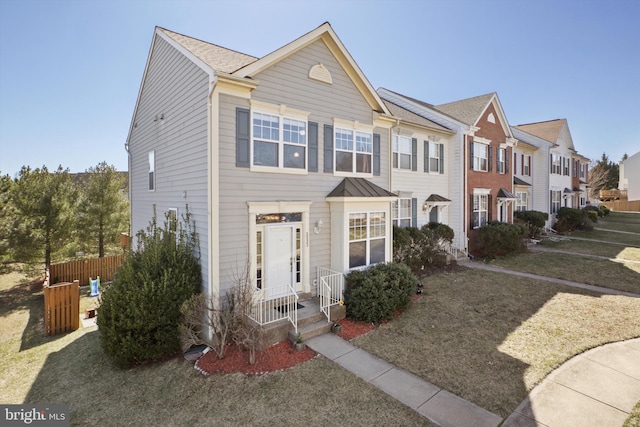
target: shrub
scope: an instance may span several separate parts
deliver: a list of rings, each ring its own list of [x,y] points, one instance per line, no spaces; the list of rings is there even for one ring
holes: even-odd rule
[[[388,264],[377,264],[365,270],[354,270],[347,275],[344,295],[344,299],[347,309],[347,315],[354,320],[376,323],[393,318],[395,312],[406,307],[410,300],[411,295],[415,292],[418,281],[407,265],[396,263]]]
[[[438,257],[436,255],[444,252],[445,245],[451,244],[454,237],[454,232],[452,228],[444,224],[434,222],[430,222],[419,229],[414,227],[401,228],[394,226],[393,234],[394,238],[393,244],[394,248],[394,261],[406,264],[413,272],[418,272],[432,265],[436,265]]]
[[[100,302],[98,323],[102,348],[116,365],[125,368],[144,361],[160,359],[179,350],[180,346],[178,331],[181,304],[198,291],[201,281],[201,272],[199,263],[197,235],[188,212],[177,228],[166,219],[163,227],[158,227],[154,207],[154,215],[147,230],[138,232],[137,249],[128,253],[112,284],[103,290]]]
[[[532,239],[540,239],[542,232],[549,217],[548,213],[537,211],[530,210],[532,211],[514,211],[514,217],[517,223],[523,225],[526,229],[528,237]]]
[[[495,221],[491,221],[479,228],[475,240],[474,247],[474,251],[479,257],[487,258],[499,256],[514,252],[522,251],[524,247],[525,228],[518,224],[511,224]]]
[[[603,217],[604,215],[603,211],[596,206],[592,205],[588,205],[584,207],[583,210],[596,213],[596,216],[599,217]]]
[[[598,221],[598,217],[600,212],[599,210],[597,211],[583,209],[584,213],[585,211],[587,215],[590,220],[594,223],[595,223]]]
[[[601,216],[605,216],[609,215],[611,211],[608,207],[604,205],[600,205],[599,208],[599,212],[603,213],[602,214]]]
[[[565,207],[561,207],[556,214],[556,222],[553,228],[560,233],[567,233],[576,230],[592,230],[593,228],[592,222],[589,217],[588,211]]]

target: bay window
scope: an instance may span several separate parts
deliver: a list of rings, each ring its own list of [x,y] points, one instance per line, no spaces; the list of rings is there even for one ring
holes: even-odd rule
[[[386,223],[385,212],[365,212],[361,213],[349,213],[349,269],[364,267],[385,261],[385,254],[386,240],[385,236],[386,228]]]

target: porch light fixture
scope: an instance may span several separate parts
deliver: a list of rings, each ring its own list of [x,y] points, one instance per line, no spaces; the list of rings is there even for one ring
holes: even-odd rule
[[[321,230],[323,225],[323,221],[322,220],[318,220],[314,228],[314,234],[319,234]]]

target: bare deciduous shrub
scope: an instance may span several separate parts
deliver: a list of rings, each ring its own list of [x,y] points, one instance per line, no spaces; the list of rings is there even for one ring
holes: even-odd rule
[[[255,363],[255,353],[260,344],[263,329],[249,317],[253,305],[254,291],[250,274],[249,263],[246,263],[245,268],[236,270],[233,276],[233,287],[226,292],[223,297],[216,295],[208,297],[202,294],[195,295],[181,306],[182,322],[180,326],[180,334],[183,351],[195,345],[207,344],[202,336],[207,328],[211,333],[213,342],[211,344],[219,359],[224,358],[227,345],[233,342],[249,350],[249,358],[251,364]]]

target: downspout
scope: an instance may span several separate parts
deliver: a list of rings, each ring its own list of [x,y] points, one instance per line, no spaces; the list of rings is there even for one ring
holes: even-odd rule
[[[469,208],[467,205],[469,199],[468,194],[468,186],[469,156],[466,151],[467,145],[467,134],[462,132],[462,148],[461,152],[463,153],[464,161],[463,160],[464,169],[463,174],[464,178],[463,183],[462,199],[463,215],[463,219],[462,230],[464,230],[463,235],[465,242],[465,251],[469,254],[469,241],[467,229],[469,222],[468,214]]]
[[[207,205],[208,219],[208,244],[207,269],[208,273],[207,284],[207,297],[210,298],[214,292],[213,285],[215,276],[219,275],[218,268],[214,267],[213,256],[219,252],[218,243],[218,222],[214,220],[214,213],[213,204],[215,198],[216,209],[219,209],[219,198],[218,189],[213,189],[214,177],[214,168],[218,171],[218,151],[213,148],[214,131],[212,128],[214,125],[213,113],[214,115],[214,97],[217,101],[217,79],[214,72],[212,72],[209,79],[210,87],[207,99],[207,188],[208,200]],[[209,343],[213,343],[213,332],[210,328],[206,328],[204,340]],[[218,126],[218,120],[215,121],[216,129]],[[214,221],[216,228],[215,233],[214,231]]]

